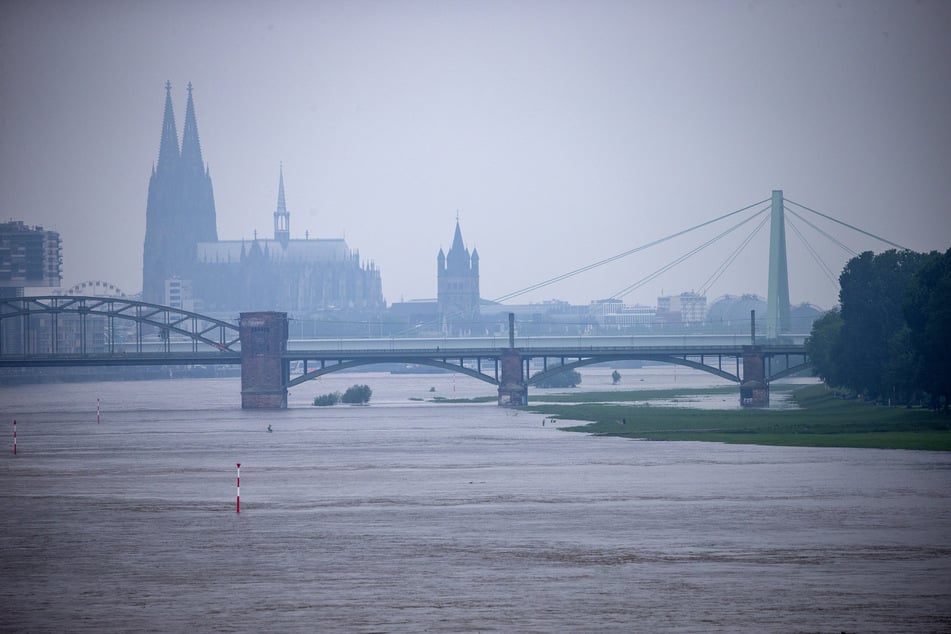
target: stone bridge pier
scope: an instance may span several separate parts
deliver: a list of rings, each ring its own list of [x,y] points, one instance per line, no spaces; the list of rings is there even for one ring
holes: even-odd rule
[[[287,388],[289,369],[282,359],[282,354],[287,350],[288,326],[287,314],[282,312],[245,312],[240,314],[239,329],[241,345],[241,388],[242,409],[282,409],[287,407]]]
[[[515,407],[527,405],[527,379],[523,375],[523,365],[519,349],[511,348],[501,350],[501,368],[500,384],[498,390],[498,405],[504,407]]]
[[[509,347],[501,351],[501,367],[500,384],[498,390],[498,405],[505,407],[514,407],[527,405],[527,378],[519,350],[515,348],[514,342],[515,332],[515,318],[514,313],[509,313]]]
[[[765,360],[762,348],[755,345],[743,346],[743,379],[740,385],[740,401],[742,407],[769,407],[769,386],[766,378],[765,367]]]

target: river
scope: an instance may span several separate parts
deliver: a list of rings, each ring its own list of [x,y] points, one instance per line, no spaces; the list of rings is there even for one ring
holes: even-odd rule
[[[951,632],[951,456],[947,453],[856,449],[792,448],[636,441],[564,432],[537,415],[484,404],[439,404],[431,398],[494,394],[491,386],[460,375],[331,374],[293,389],[287,411],[241,411],[239,378],[0,386],[0,413],[10,441],[0,455],[0,632],[477,632]],[[370,406],[311,407],[313,396],[366,382],[374,391]],[[622,382],[658,386],[702,381],[688,371],[654,380],[649,370],[624,370]],[[236,463],[241,463],[241,513],[236,513]],[[12,453],[12,419],[17,419],[17,456]],[[582,371],[586,384],[610,379]]]

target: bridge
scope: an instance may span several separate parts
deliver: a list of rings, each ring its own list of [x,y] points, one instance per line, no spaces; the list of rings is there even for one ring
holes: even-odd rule
[[[423,365],[457,372],[497,386],[500,405],[526,405],[528,387],[558,372],[587,365],[624,360],[644,360],[671,363],[702,370],[740,384],[742,403],[755,406],[768,403],[768,382],[809,367],[802,335],[793,335],[756,345],[754,331],[747,337],[727,335],[516,337],[514,315],[510,315],[508,341],[496,337],[288,340],[287,313],[271,312],[242,313],[238,325],[183,310],[126,299],[76,296],[43,296],[0,299],[0,367],[66,367],[167,365],[241,365],[243,408],[286,408],[287,389],[326,374],[366,365],[398,363]]]
[[[510,314],[508,340],[492,337],[427,339],[413,338],[365,339],[289,340],[286,312],[243,312],[237,324],[188,311],[116,297],[56,296],[0,298],[0,368],[161,365],[240,365],[242,408],[286,408],[288,388],[329,373],[364,365],[398,363],[423,365],[458,372],[497,386],[500,406],[526,405],[529,387],[557,372],[592,364],[630,360],[643,360],[677,364],[698,369],[739,384],[742,405],[761,406],[768,404],[769,382],[810,367],[804,344],[806,334],[789,334],[789,301],[782,191],[775,190],[771,199],[771,231],[767,307],[767,337],[757,342],[753,323],[748,337],[733,335],[664,335],[605,337],[517,337],[514,315]]]

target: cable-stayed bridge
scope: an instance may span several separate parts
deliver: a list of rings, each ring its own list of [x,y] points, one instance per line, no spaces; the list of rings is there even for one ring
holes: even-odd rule
[[[766,338],[758,340],[753,322],[748,335],[658,335],[603,337],[519,337],[513,315],[509,315],[509,337],[337,339],[289,341],[287,313],[266,312],[242,313],[238,324],[183,310],[114,297],[49,296],[0,299],[0,367],[179,365],[241,365],[243,408],[285,408],[288,388],[331,372],[380,363],[408,363],[452,370],[498,386],[500,406],[527,404],[528,386],[567,368],[620,360],[647,360],[678,364],[706,371],[739,384],[743,405],[767,405],[769,382],[809,367],[804,345],[806,333],[789,332],[789,292],[785,237],[785,202],[781,190],[775,190],[770,198],[666,238],[502,297],[502,301],[591,269],[769,202],[769,206],[677,260],[684,259],[769,210],[750,237],[769,219],[770,225]],[[840,222],[798,204],[801,209]]]

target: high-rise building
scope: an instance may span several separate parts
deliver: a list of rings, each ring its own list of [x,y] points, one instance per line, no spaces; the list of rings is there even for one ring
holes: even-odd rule
[[[62,252],[59,232],[46,230],[41,226],[29,227],[21,221],[0,222],[0,297],[13,297],[22,296],[24,287],[60,287],[62,276]]]

